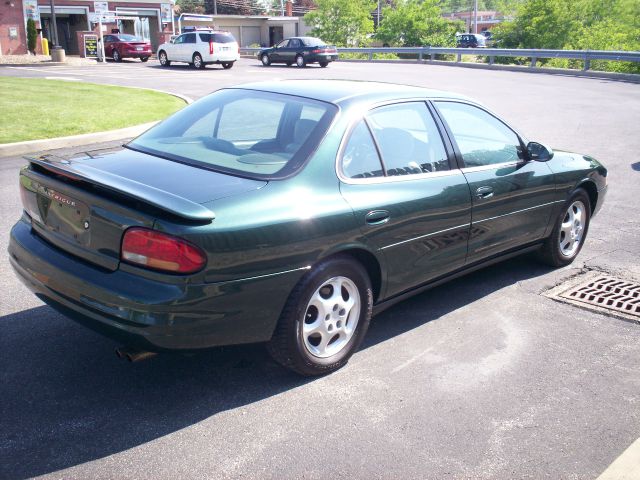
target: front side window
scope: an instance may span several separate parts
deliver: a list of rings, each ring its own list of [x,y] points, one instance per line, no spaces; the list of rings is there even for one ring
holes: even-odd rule
[[[473,167],[519,161],[524,158],[523,151],[519,138],[512,130],[499,120],[480,108],[471,105],[455,102],[436,102],[437,107],[447,123],[453,135],[466,167]]]
[[[367,115],[367,119],[377,143],[387,172],[388,176],[427,173],[449,169],[448,157],[436,125],[425,103],[421,102],[409,102],[377,108]]]
[[[323,102],[287,95],[240,89],[229,89],[219,91],[192,104],[143,134],[126,146],[130,148],[185,163],[255,178],[274,178],[294,172],[302,165],[321,140],[337,110],[335,106]]]
[[[185,39],[185,35],[180,35],[175,39],[173,43],[176,44],[180,44],[184,43]]]
[[[193,34],[189,34],[185,35],[184,43],[196,43],[196,35],[194,32]]]
[[[288,39],[284,39],[286,40],[283,40],[275,46],[277,47],[275,48],[285,48],[289,44],[289,40]]]

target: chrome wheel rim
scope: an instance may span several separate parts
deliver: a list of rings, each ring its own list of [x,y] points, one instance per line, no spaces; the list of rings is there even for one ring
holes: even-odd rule
[[[194,64],[195,68],[200,68],[202,63],[202,59],[198,56],[194,56]]]
[[[300,67],[304,66],[304,61],[303,57],[299,56],[296,59],[296,64],[299,68]]]
[[[116,49],[115,51],[114,49],[113,55],[113,59],[116,61],[120,60],[119,59],[119,54]]]
[[[560,252],[566,257],[571,257],[575,255],[580,245],[583,238],[586,218],[586,209],[584,204],[581,200],[576,200],[568,208],[564,216],[560,227],[559,244]]]
[[[267,55],[263,55],[262,58],[262,62],[265,66],[269,65],[269,57]]]
[[[161,53],[160,56],[160,61],[161,65],[162,65],[166,64],[167,58],[165,53]]]
[[[311,355],[321,358],[328,358],[342,351],[353,337],[359,320],[361,308],[361,300],[359,290],[353,281],[346,277],[338,276],[328,280],[319,287],[310,298],[301,323],[301,331],[305,348]]]

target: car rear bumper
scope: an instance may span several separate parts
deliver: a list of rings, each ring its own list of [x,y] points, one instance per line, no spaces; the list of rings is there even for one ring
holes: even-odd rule
[[[171,350],[190,350],[225,345],[268,341],[288,296],[282,292],[290,291],[305,271],[299,270],[227,282],[204,284],[158,282],[119,270],[109,272],[63,252],[34,233],[26,216],[11,229],[9,248],[10,262],[21,281],[46,303],[70,318],[100,333],[131,346],[152,351]]]
[[[150,51],[133,51],[129,52],[123,52],[122,54],[122,58],[143,58],[152,56],[152,52]]]
[[[234,62],[238,60],[240,56],[235,53],[228,54],[203,55],[203,61],[208,64],[218,64],[223,63]]]
[[[312,55],[307,55],[306,54],[305,59],[307,63],[324,62],[329,62],[334,61],[338,59],[338,54],[310,54]]]

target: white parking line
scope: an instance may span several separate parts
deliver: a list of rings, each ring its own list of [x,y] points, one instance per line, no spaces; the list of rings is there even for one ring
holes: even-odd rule
[[[64,81],[79,82],[83,80],[77,78],[71,77],[54,77],[48,76],[44,78],[48,80],[62,80]]]
[[[599,480],[636,480],[640,479],[640,438],[633,443],[596,479]]]

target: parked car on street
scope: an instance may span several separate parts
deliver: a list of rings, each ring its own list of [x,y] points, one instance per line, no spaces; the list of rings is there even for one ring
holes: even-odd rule
[[[457,48],[482,48],[486,47],[486,39],[484,35],[478,34],[463,34],[457,36]]]
[[[113,58],[114,61],[119,62],[124,58],[140,58],[141,62],[146,62],[153,53],[150,43],[133,35],[125,34],[109,34],[103,36],[105,56]]]
[[[414,87],[369,82],[302,80],[252,84],[222,89],[184,108],[115,152],[70,159],[35,157],[20,172],[20,191],[25,211],[10,233],[9,258],[18,276],[37,296],[62,313],[141,352],[186,351],[221,345],[264,342],[275,361],[303,375],[325,374],[344,366],[365,336],[372,314],[444,281],[513,256],[534,250],[546,264],[559,267],[573,263],[585,241],[591,218],[601,209],[607,189],[607,169],[591,156],[557,151],[527,139],[482,105],[461,95]]]
[[[239,58],[239,46],[232,34],[224,31],[210,30],[198,30],[181,34],[169,42],[161,44],[157,51],[158,60],[163,67],[169,67],[172,62],[182,62],[190,64],[193,68],[202,69],[211,64],[220,64],[225,69],[230,69]]]
[[[309,64],[313,63],[317,63],[322,67],[326,67],[330,62],[338,59],[338,55],[337,48],[332,45],[328,45],[319,38],[311,37],[291,37],[283,40],[276,45],[270,48],[264,49],[259,52],[258,57],[264,66],[268,66],[274,63],[283,63],[289,66],[295,64],[299,67],[304,67]]]

